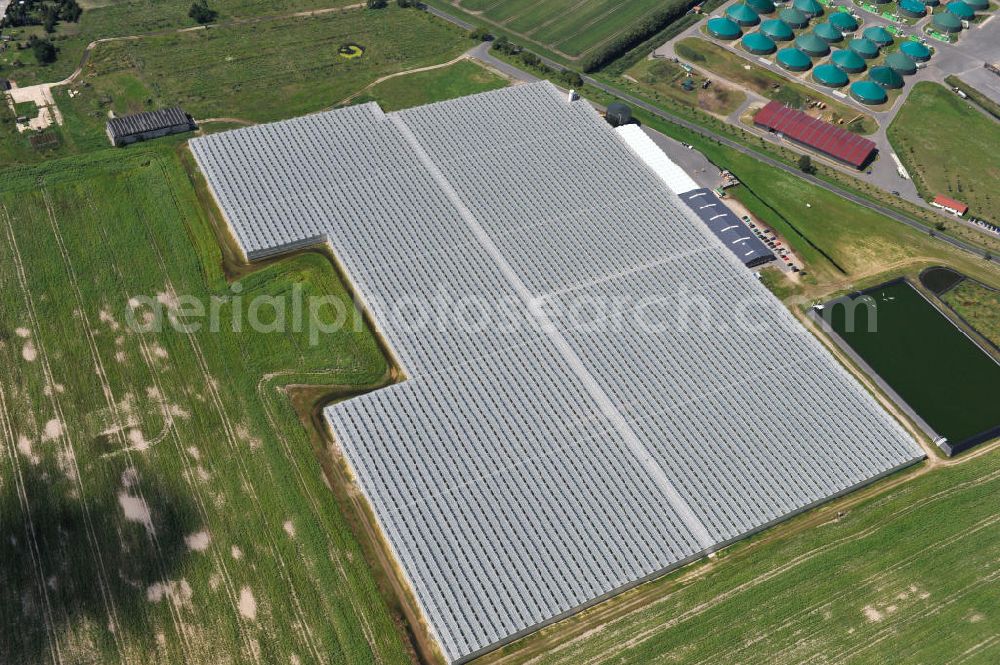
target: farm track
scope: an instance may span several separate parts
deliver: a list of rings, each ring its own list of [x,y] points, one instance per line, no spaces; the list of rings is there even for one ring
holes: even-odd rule
[[[370,83],[341,101],[330,109],[347,104],[352,100],[381,83],[385,81],[400,77],[418,73],[440,69],[448,67],[470,58],[470,54],[466,53],[446,62],[397,72],[383,76]]]
[[[96,582],[99,588],[109,624],[113,626],[119,625],[115,603],[108,580],[109,579],[104,560],[96,534],[72,440],[61,405],[53,392],[49,400],[54,413],[63,425],[59,438],[63,444],[63,449],[72,468],[73,481],[76,486],[91,555],[97,567],[97,577]],[[53,376],[49,358],[42,339],[41,328],[31,293],[25,269],[9,214],[5,206],[2,206],[3,215],[9,244],[13,255],[15,270],[31,327],[37,337],[37,352],[45,380],[50,387],[56,384]],[[120,656],[124,656],[123,646],[116,631],[115,640]]]

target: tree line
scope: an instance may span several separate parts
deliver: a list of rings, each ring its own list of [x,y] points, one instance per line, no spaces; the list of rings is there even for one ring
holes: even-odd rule
[[[673,0],[667,6],[648,15],[599,49],[582,60],[581,65],[582,70],[587,73],[595,71],[624,55],[633,48],[662,30],[688,13],[691,7],[699,3],[693,0]]]

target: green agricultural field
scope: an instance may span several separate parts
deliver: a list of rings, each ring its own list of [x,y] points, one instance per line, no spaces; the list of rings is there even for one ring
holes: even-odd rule
[[[708,41],[695,37],[689,37],[677,43],[675,49],[677,56],[695,67],[700,67],[748,88],[769,99],[774,99],[794,107],[801,107],[809,100],[822,101],[828,108],[819,117],[833,123],[845,123],[846,128],[861,134],[871,134],[878,129],[877,122],[870,116],[831,98],[820,94],[781,75],[763,68]]]
[[[520,41],[532,43],[568,60],[576,60],[609,42],[621,33],[631,28],[654,11],[664,9],[664,3],[653,0],[550,0],[546,2],[531,0],[443,0],[440,4],[469,13],[472,20],[479,20],[489,26],[500,27]]]
[[[943,195],[963,201],[970,206],[970,214],[1000,224],[1000,191],[996,186],[1000,179],[1000,157],[995,148],[1000,142],[1000,125],[964,100],[936,83],[922,82],[916,84],[888,130],[890,142],[910,173],[923,198],[930,200],[936,195]]]
[[[878,495],[872,491],[820,509],[720,553],[717,558],[658,580],[546,629],[485,658],[481,663],[538,663],[544,665],[612,662],[625,664],[668,663],[760,663],[770,665],[810,663],[996,663],[1000,652],[994,618],[1000,614],[1000,452],[995,450],[959,463],[911,472],[912,479]]]
[[[5,30],[18,43],[25,43],[30,35],[50,38],[59,50],[57,63],[41,67],[30,52],[11,49],[0,55],[0,76],[17,80],[21,86],[61,80],[70,75],[80,63],[87,45],[96,39],[127,36],[195,27],[197,23],[187,16],[192,0],[81,0],[80,4],[84,11],[79,23],[59,22],[53,35],[47,36],[39,25]],[[240,20],[283,15],[323,8],[336,8],[359,4],[354,0],[209,0],[209,6],[218,12],[217,22],[225,23]]]
[[[462,60],[452,65],[428,71],[402,75],[376,84],[357,97],[352,99],[351,103],[374,101],[378,103],[384,111],[388,112],[501,88],[508,85],[508,80],[470,60]]]
[[[974,328],[1000,349],[1000,290],[990,288],[973,280],[966,279],[942,296],[942,300],[952,308]]]
[[[398,627],[379,593],[370,567],[320,469],[330,456],[311,441],[292,405],[296,384],[320,385],[316,395],[348,394],[386,384],[391,372],[375,338],[359,320],[348,292],[323,255],[307,252],[242,277],[239,289],[223,277],[219,245],[178,156],[179,142],[167,140],[153,146],[103,152],[0,173],[0,474],[0,662],[287,663],[409,663]],[[256,332],[246,324],[238,335],[231,330],[235,307],[230,299],[220,307],[220,330],[139,332],[129,325],[130,310],[142,326],[156,310],[184,317],[188,298],[287,296],[295,291],[329,298],[316,315],[327,324],[343,311],[349,326],[312,343],[306,331]],[[271,309],[265,304],[260,319],[271,322]]]
[[[995,388],[1000,385],[1000,365],[961,331],[906,281],[899,281],[866,290],[863,296],[854,295],[827,305],[830,326],[935,432],[947,438],[950,444],[958,449],[969,439],[1000,427],[1000,412],[997,408]]]
[[[625,72],[625,76],[652,92],[660,94],[686,105],[695,107],[719,116],[727,116],[736,111],[746,99],[746,95],[742,90],[730,88],[716,82],[711,83],[707,89],[701,88],[704,81],[711,78],[697,73],[692,77],[695,89],[688,91],[681,87],[688,74],[678,64],[662,59],[643,59]]]
[[[372,80],[394,72],[436,64],[455,58],[472,45],[462,32],[423,12],[390,9],[377,12],[355,10],[309,18],[294,18],[108,44],[96,49],[87,72],[95,77],[130,76],[155,106],[178,103],[197,118],[228,116],[264,122],[327,108],[367,86]],[[360,58],[346,58],[337,51],[347,43],[357,43],[366,49]],[[101,100],[89,95],[80,104],[99,104]]]
[[[361,92],[375,80],[400,71],[448,62],[472,46],[463,32],[425,13],[393,8],[377,11],[355,9],[312,17],[289,18],[100,44],[95,50],[79,83],[54,89],[54,97],[64,117],[64,127],[47,130],[60,136],[63,155],[106,147],[105,125],[109,112],[122,114],[179,104],[198,119],[234,118],[256,122],[278,120],[332,107],[348,97]],[[36,161],[49,155],[30,148],[27,137],[19,135],[0,108],[0,163]],[[352,42],[366,47],[362,57],[348,59],[337,53],[341,46]],[[478,89],[472,80],[453,85],[455,91]],[[383,95],[387,99],[407,86],[401,80]],[[442,81],[436,87],[442,95],[449,84]]]

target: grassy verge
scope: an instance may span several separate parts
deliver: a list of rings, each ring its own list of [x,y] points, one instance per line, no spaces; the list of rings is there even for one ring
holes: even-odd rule
[[[963,280],[960,284],[943,295],[941,299],[952,308],[974,328],[996,346],[1000,348],[1000,290],[989,288],[972,280]]]
[[[287,399],[285,384],[320,384],[329,392],[354,392],[385,384],[390,370],[375,338],[361,321],[311,344],[306,331],[258,332],[245,324],[237,334],[230,325],[239,309],[230,300],[221,304],[219,329],[137,331],[129,326],[130,299],[147,296],[162,306],[142,305],[140,311],[179,311],[183,296],[232,298],[236,290],[224,277],[219,245],[169,140],[156,146],[105,152],[4,172],[0,182],[0,261],[11,268],[0,273],[0,442],[0,621],[2,662],[43,662],[57,652],[77,662],[122,662],[142,653],[142,662],[408,662],[405,645],[348,524],[325,484],[317,462],[328,454],[314,447]],[[350,320],[359,317],[347,289],[324,256],[308,252],[240,278],[244,303],[257,294],[285,298],[295,289],[332,299],[316,315],[328,322],[340,308]]]
[[[962,80],[955,76],[947,76],[945,82],[952,86],[957,88],[965,93],[971,101],[979,106],[988,113],[1000,121],[1000,105],[984,95],[976,89],[963,82]]]
[[[888,130],[888,136],[897,154],[906,166],[923,199],[931,200],[939,194],[963,201],[970,206],[970,214],[1000,224],[1000,197],[996,185],[1000,180],[1000,157],[994,148],[1000,141],[1000,125],[942,86],[931,82],[921,82],[915,86]]]

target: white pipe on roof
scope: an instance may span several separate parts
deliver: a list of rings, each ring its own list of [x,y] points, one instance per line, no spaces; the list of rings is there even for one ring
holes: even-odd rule
[[[646,165],[677,195],[700,188],[682,168],[672,161],[638,125],[630,124],[617,127],[616,131],[619,136]]]

